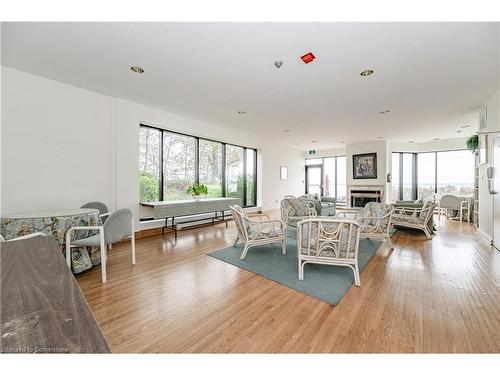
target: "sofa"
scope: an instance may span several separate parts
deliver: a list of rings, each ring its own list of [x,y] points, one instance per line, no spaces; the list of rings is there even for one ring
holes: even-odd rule
[[[336,200],[335,198],[320,196],[317,194],[305,194],[297,198],[299,199],[313,203],[315,209],[318,216],[336,216]]]
[[[396,209],[399,208],[405,208],[422,209],[424,206],[424,200],[420,199],[416,200],[401,200],[397,201],[391,205]],[[431,216],[428,223],[428,229],[430,233],[434,233],[436,230],[433,220],[433,215],[431,215]]]

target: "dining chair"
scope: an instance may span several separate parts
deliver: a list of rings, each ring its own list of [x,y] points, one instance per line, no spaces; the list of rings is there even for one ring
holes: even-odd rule
[[[93,201],[95,202],[89,202],[85,204],[80,207],[81,208],[97,209],[99,212],[101,219],[102,222],[104,223],[110,214],[109,210],[105,203],[101,202]]]
[[[439,221],[441,216],[441,210],[443,209],[445,210],[446,218],[450,218],[449,217],[448,209],[449,210],[457,211],[459,213],[459,217],[461,222],[463,221],[463,212],[466,211],[467,213],[467,218],[471,217],[470,216],[470,212],[469,201],[465,200],[453,195],[443,195],[439,201]],[[469,221],[469,219],[466,220]]]
[[[9,240],[5,240],[5,239],[1,234],[0,237],[0,242],[9,242],[14,241],[27,239],[37,237],[46,237],[46,234],[41,232],[36,232],[31,234],[30,234],[14,238],[14,239]]]
[[[106,270],[106,246],[129,238],[131,239],[132,255],[132,264],[136,264],[135,244],[134,221],[133,215],[131,209],[120,209],[110,214],[102,226],[87,226],[73,227],[68,230],[66,234],[66,258],[68,266],[71,268],[71,248],[91,246],[96,246],[100,247],[101,253],[101,270],[103,283],[107,281]],[[97,229],[98,233],[85,238],[75,240],[71,241],[71,234],[75,231],[88,231]]]

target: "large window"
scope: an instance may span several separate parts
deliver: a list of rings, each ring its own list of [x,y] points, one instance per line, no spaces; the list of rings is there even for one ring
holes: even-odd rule
[[[207,185],[208,189],[208,197],[222,197],[223,191],[222,192],[223,169],[222,165],[223,157],[223,147],[222,143],[201,139],[199,141],[199,183]]]
[[[226,148],[226,195],[229,197],[238,198],[242,205],[244,194],[244,185],[243,181],[244,173],[244,150],[242,147],[227,145]]]
[[[186,199],[191,196],[185,190],[196,181],[195,165],[196,156],[196,139],[192,137],[164,131],[163,134],[163,200],[173,200]]]
[[[186,193],[187,187],[196,182],[207,185],[208,189],[208,197],[237,197],[242,206],[256,206],[257,197],[256,179],[257,173],[257,153],[255,149],[247,148],[155,128],[149,126],[141,125],[140,129],[139,186],[141,202],[151,201],[189,199],[190,195]]]
[[[337,156],[334,157],[307,159],[306,158],[305,163],[308,175],[309,186],[306,190],[310,193],[318,192],[322,195],[328,197],[335,197],[338,202],[346,202],[346,192],[347,186],[346,181],[347,177],[346,172],[346,156]],[[312,183],[316,175],[318,175],[317,180],[321,181],[321,174],[322,176],[322,186],[320,185],[314,192],[312,188]]]
[[[415,153],[393,153],[392,158],[392,173],[393,177],[392,186],[392,197],[393,201],[401,199],[408,200],[423,199],[436,197],[445,194],[451,194],[459,196],[472,196],[474,191],[474,158],[473,154],[466,150],[460,150],[456,151],[446,151]]]
[[[474,156],[470,151],[463,150],[457,151],[441,152],[437,154],[437,195],[448,194],[462,196],[473,196],[474,192]]]
[[[160,199],[160,159],[161,137],[161,132],[156,129],[141,127],[140,130],[140,143],[139,147],[140,151],[139,160],[140,201],[156,201]]]

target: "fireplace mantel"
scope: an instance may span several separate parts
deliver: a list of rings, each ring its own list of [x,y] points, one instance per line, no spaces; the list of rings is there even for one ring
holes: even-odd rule
[[[385,185],[347,185],[347,201],[348,207],[353,207],[352,202],[353,198],[357,199],[361,198],[365,198],[369,200],[375,200],[373,201],[383,202],[385,190]]]

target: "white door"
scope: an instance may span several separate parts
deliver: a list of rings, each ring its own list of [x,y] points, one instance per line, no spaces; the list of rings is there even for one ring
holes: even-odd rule
[[[498,249],[500,249],[500,184],[500,137],[496,136],[493,141],[493,165],[494,169],[493,178],[493,184],[491,185],[491,189],[497,192],[494,196],[493,201],[494,231],[493,240],[493,245]]]

